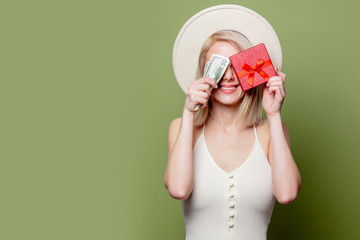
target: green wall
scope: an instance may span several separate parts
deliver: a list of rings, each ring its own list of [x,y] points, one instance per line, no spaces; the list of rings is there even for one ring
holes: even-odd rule
[[[276,204],[269,230],[269,239],[360,239],[360,193],[358,189],[360,150],[358,138],[360,131],[358,59],[359,55],[359,1],[352,0],[334,1],[291,1],[287,0],[261,1],[158,0],[148,1],[37,1],[1,1],[0,6],[1,42],[0,49],[1,78],[0,95],[1,113],[0,190],[0,239],[73,240],[163,239],[183,240],[185,232],[180,201],[171,198],[162,183],[167,160],[167,133],[170,121],[181,115],[185,96],[174,78],[171,61],[173,44],[178,32],[187,19],[200,10],[216,4],[233,3],[249,7],[262,15],[273,25],[281,41],[284,57],[283,72],[287,74],[287,94],[282,113],[291,135],[292,151],[302,175],[303,187],[296,202],[289,205]]]

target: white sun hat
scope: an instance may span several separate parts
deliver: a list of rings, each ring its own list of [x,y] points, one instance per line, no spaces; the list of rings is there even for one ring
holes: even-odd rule
[[[249,9],[242,6],[225,4],[211,7],[199,12],[190,18],[183,26],[178,34],[174,44],[172,57],[175,76],[182,90],[186,93],[192,81],[196,80],[198,76],[198,59],[203,43],[215,32],[223,30],[232,30],[241,33],[250,42],[251,46],[264,43],[274,66],[281,70],[282,66],[282,51],[279,39],[273,28],[267,20],[257,13]]]

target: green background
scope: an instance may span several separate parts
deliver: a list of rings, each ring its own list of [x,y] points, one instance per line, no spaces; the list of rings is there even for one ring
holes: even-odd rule
[[[288,127],[291,136],[292,152],[302,175],[303,187],[296,202],[288,205],[276,204],[268,233],[269,239],[360,239],[359,154],[358,137],[360,133],[358,58],[359,54],[359,1],[352,0],[334,1],[291,1],[287,0],[261,1],[158,0],[146,1],[32,1],[0,1],[1,42],[0,47],[1,80],[0,95],[1,112],[0,191],[0,239],[8,240],[19,239],[87,239],[157,239],[185,239],[185,232],[180,201],[171,198],[163,184],[163,180],[167,159],[167,132],[171,120],[181,115],[185,97],[174,77],[172,69],[172,47],[178,32],[187,19],[204,8],[219,4],[232,3],[248,7],[263,15],[272,25],[280,38],[284,57],[283,72],[287,74],[287,95],[283,106],[282,117]]]

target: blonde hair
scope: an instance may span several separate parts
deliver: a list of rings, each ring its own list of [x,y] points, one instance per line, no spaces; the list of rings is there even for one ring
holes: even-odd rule
[[[262,97],[264,88],[264,84],[261,84],[242,93],[242,100],[239,106],[238,112],[237,119],[244,118],[248,126],[259,125],[262,121]],[[223,30],[215,33],[208,38],[204,43],[200,52],[198,63],[199,71],[198,70],[199,75],[198,78],[203,76],[203,71],[205,64],[206,55],[213,44],[218,41],[226,41],[235,47],[242,51],[252,46],[251,44],[245,36],[238,32],[230,30]],[[212,103],[211,95],[205,108],[200,108],[196,114],[194,120],[194,126],[202,126],[209,116],[211,118]]]

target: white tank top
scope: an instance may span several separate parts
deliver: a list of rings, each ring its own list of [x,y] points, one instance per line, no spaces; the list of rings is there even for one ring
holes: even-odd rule
[[[188,199],[181,201],[183,212],[186,231],[186,240],[265,240],[267,237],[267,231],[275,201],[275,198],[272,191],[272,180],[271,169],[264,151],[259,140],[254,125],[255,140],[253,148],[250,154],[244,163],[230,173],[220,168],[212,157],[206,145],[204,134],[205,124],[203,130],[194,147],[193,153],[194,169],[194,180],[193,189]]]

